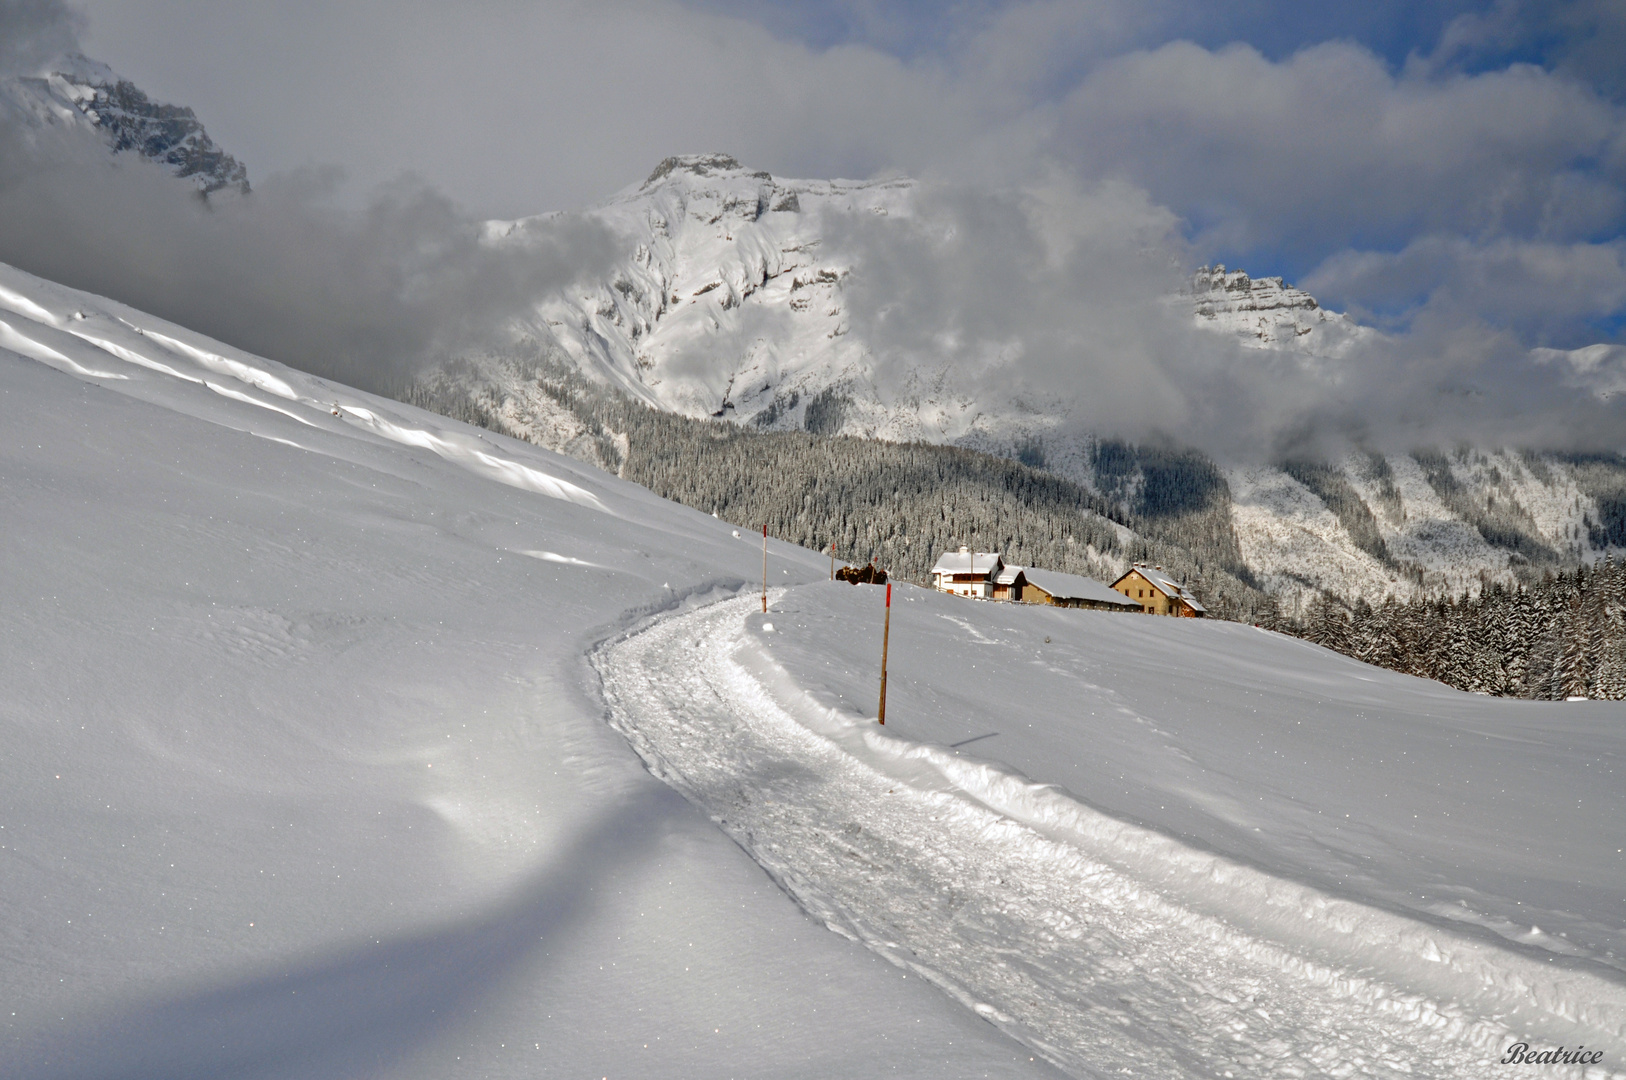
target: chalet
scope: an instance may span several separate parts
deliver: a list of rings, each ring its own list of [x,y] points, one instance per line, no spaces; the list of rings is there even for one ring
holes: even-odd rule
[[[998,553],[973,552],[963,545],[958,552],[949,552],[942,555],[932,569],[933,585],[937,590],[957,595],[988,599],[994,598],[995,580],[1006,567]]]
[[[1148,613],[1188,617],[1203,617],[1207,611],[1191,591],[1168,575],[1161,567],[1136,562],[1131,569],[1111,585],[1112,589],[1141,605],[1142,610]]]
[[[1025,586],[1018,597],[1024,603],[1073,608],[1120,611],[1142,611],[1143,605],[1099,581],[1086,577],[1047,570],[1024,568]]]

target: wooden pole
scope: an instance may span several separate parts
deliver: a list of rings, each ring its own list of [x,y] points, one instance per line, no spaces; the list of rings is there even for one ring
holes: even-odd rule
[[[834,582],[835,545],[833,540],[830,544],[830,580]]]
[[[765,523],[762,527],[763,543],[763,582],[762,605],[763,614],[768,612],[768,575],[767,552],[767,527]]]
[[[886,585],[885,613],[883,635],[883,647],[881,663],[880,693],[878,715],[879,724],[884,726],[886,710],[887,658],[889,639],[890,609],[891,593],[892,587],[890,581]]]

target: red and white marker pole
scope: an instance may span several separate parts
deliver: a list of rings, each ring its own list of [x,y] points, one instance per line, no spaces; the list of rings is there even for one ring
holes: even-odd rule
[[[887,656],[889,639],[890,612],[892,587],[890,581],[886,584],[885,616],[883,634],[883,648],[881,662],[881,672],[878,716],[879,724],[884,726],[886,709],[887,667]]]
[[[763,582],[762,605],[763,614],[768,612],[768,580],[767,547],[768,530],[766,523],[762,526],[763,546]]]

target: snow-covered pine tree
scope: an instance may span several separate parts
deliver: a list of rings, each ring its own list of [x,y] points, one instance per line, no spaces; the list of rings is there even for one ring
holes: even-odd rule
[[[1589,686],[1587,609],[1578,590],[1568,598],[1559,625],[1559,638],[1557,644],[1557,659],[1553,681],[1553,698],[1586,697]]]

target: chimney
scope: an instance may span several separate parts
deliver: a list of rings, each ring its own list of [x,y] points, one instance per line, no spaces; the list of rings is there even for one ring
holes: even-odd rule
[[[962,545],[959,550],[961,554],[969,554],[970,550],[968,546]]]

